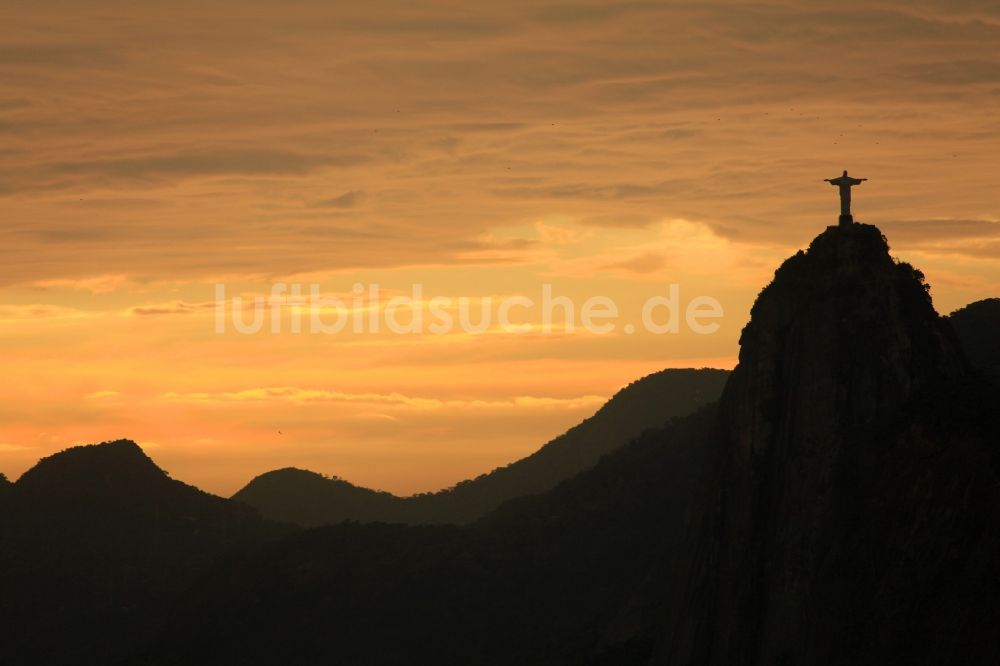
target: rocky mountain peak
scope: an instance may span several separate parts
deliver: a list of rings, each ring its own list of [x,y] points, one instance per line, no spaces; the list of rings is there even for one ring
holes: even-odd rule
[[[935,311],[921,272],[890,257],[888,243],[877,227],[863,223],[831,227],[815,238],[808,249],[792,256],[777,270],[773,281],[762,291],[752,309],[750,321],[742,331],[740,361],[723,395],[723,408],[733,437],[744,454],[758,453],[779,441],[793,436],[803,445],[815,444],[838,433],[890,413],[928,385],[961,375],[964,368],[949,327]]]

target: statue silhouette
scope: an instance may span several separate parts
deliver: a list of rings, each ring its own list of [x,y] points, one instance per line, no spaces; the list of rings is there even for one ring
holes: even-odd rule
[[[840,198],[841,202],[841,211],[839,221],[841,225],[853,223],[853,217],[850,210],[851,200],[851,188],[867,180],[866,178],[855,178],[849,176],[847,170],[843,170],[842,176],[832,179],[825,179],[826,182],[839,187]]]

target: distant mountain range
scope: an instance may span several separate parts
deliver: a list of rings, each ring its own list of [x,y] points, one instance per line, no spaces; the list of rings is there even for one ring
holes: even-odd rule
[[[592,416],[551,441],[529,456],[443,491],[404,498],[355,486],[342,479],[328,478],[314,472],[292,468],[280,469],[258,476],[231,498],[259,509],[266,518],[294,523],[308,527],[351,520],[366,522],[400,522],[414,524],[467,523],[480,517],[510,499],[547,491],[561,482],[591,467],[604,455],[622,446],[645,430],[662,428],[671,419],[690,414],[700,407],[717,400],[728,376],[728,371],[712,369],[668,369],[637,380],[616,394]]]
[[[861,224],[830,228],[782,265],[757,300],[741,337],[740,363],[727,380],[721,371],[660,372],[621,392],[596,415],[523,461],[432,497],[452,498],[465,485],[475,509],[435,509],[431,519],[466,525],[416,525],[348,522],[306,529],[264,519],[244,503],[218,498],[169,478],[136,445],[125,440],[67,450],[43,460],[13,484],[0,480],[0,653],[5,664],[236,665],[561,664],[623,666],[691,665],[1000,664],[1000,398],[994,372],[997,355],[996,300],[974,304],[946,318],[935,313],[920,271],[892,260],[879,229]],[[339,481],[338,511],[371,511],[373,492]],[[316,483],[315,495],[327,503],[331,481],[301,471]],[[702,382],[703,395],[683,402],[686,381]],[[303,523],[330,520],[329,504],[321,504]],[[303,497],[295,497],[277,511],[300,511]],[[416,499],[386,497],[393,510]],[[710,394],[725,381],[718,403]],[[340,498],[357,491],[355,505]]]
[[[527,457],[439,492],[406,497],[356,486],[345,480],[295,468],[283,468],[257,476],[231,498],[257,508],[265,518],[311,527],[351,520],[363,522],[399,522],[411,524],[465,523],[475,520],[510,499],[547,491],[562,481],[592,467],[600,457],[615,450],[645,430],[660,428],[673,418],[688,415],[700,407],[718,399],[729,374],[726,370],[706,369],[669,369],[643,377],[620,391],[594,415]],[[973,366],[995,381],[1000,380],[1000,346],[995,343],[1000,331],[1000,299],[989,299],[971,304],[951,315],[950,320]]]

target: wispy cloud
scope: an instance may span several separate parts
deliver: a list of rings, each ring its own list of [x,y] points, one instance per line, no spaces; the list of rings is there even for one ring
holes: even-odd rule
[[[217,303],[213,301],[197,303],[191,303],[178,300],[170,302],[157,304],[137,306],[132,307],[127,310],[127,314],[135,316],[180,315],[209,312],[214,312]]]
[[[311,203],[309,207],[316,208],[328,208],[343,209],[352,208],[358,205],[364,197],[364,193],[357,191],[349,191],[332,198],[319,200]]]
[[[44,320],[62,320],[83,318],[88,316],[87,312],[76,308],[47,304],[32,304],[18,305],[0,304],[0,324],[7,322],[18,322]]]
[[[89,399],[99,400],[103,399],[119,397],[121,395],[118,391],[110,390],[102,390],[91,393],[86,396]]]
[[[518,396],[502,400],[460,400],[416,397],[398,393],[357,393],[287,386],[253,388],[224,392],[165,393],[160,397],[164,400],[195,403],[210,402],[235,402],[284,401],[298,403],[334,402],[347,403],[378,404],[404,407],[422,410],[458,409],[469,408],[476,409],[519,408],[576,408],[599,405],[607,399],[596,395],[589,395],[572,397]]]
[[[84,262],[114,274],[197,279],[229,268],[267,273],[320,270],[328,266],[391,266],[509,262],[510,253],[461,247],[492,231],[566,213],[586,224],[626,229],[668,216],[689,217],[739,231],[735,241],[794,243],[797,229],[824,224],[836,204],[817,182],[850,162],[871,179],[857,206],[888,220],[939,214],[973,220],[997,209],[990,180],[1000,143],[989,115],[1000,70],[997,13],[986,3],[799,3],[745,4],[608,3],[584,0],[566,5],[498,5],[461,19],[444,3],[370,9],[310,4],[292,16],[274,7],[232,23],[223,37],[189,15],[148,8],[112,29],[81,8],[56,17],[25,9],[11,26],[23,35],[2,48],[5,71],[14,83],[0,102],[5,148],[0,155],[0,198],[13,259],[0,268],[0,282],[75,278]],[[225,20],[240,7],[231,1],[204,10],[203,19]],[[154,40],[163,48],[136,55],[136,45]],[[75,25],[72,38],[58,39],[62,23]],[[945,211],[935,192],[949,192]]]
[[[33,285],[41,289],[60,288],[87,291],[96,294],[100,294],[112,292],[128,282],[128,277],[123,274],[105,274],[79,278],[58,278],[34,281]]]
[[[662,269],[666,263],[666,258],[663,254],[653,251],[648,251],[621,261],[605,264],[604,269],[609,270],[615,270],[641,274],[647,274]]]
[[[5,453],[25,451],[30,449],[31,447],[20,445],[5,443],[0,442],[0,453]]]

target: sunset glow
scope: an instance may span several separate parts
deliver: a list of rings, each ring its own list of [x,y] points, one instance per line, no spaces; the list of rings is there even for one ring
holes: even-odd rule
[[[33,3],[0,21],[0,341],[5,379],[0,388],[0,470],[14,479],[40,457],[80,443],[133,438],[175,477],[227,496],[264,470],[294,465],[403,494],[440,489],[523,456],[588,416],[628,382],[666,367],[732,367],[752,301],[782,260],[837,220],[837,191],[822,181],[847,169],[869,180],[853,190],[855,217],[883,229],[895,255],[924,271],[941,314],[1000,292],[1000,11],[995,4],[972,2],[777,2],[756,7],[730,0],[706,3],[576,3],[539,8],[538,3],[294,3],[221,2],[183,3]],[[315,285],[353,309],[354,285],[378,285],[385,300],[423,290],[422,312],[434,297],[494,302],[514,296],[540,300],[544,284],[579,307],[592,296],[610,298],[620,313],[611,332],[567,331],[561,318],[546,332],[538,309],[511,310],[520,329],[400,334],[387,330],[317,334],[292,331],[290,305],[279,309],[280,330],[217,332],[219,284],[228,298],[268,297],[276,283]],[[722,305],[719,331],[654,334],[639,325],[644,301],[667,294],[677,284],[680,308],[702,295]]]

